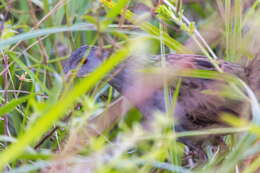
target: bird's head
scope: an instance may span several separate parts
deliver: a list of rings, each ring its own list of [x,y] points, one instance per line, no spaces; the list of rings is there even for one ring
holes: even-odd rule
[[[75,70],[77,72],[77,76],[80,77],[81,77],[85,76],[96,69],[109,55],[109,51],[105,50],[102,50],[96,47],[92,47],[85,45],[84,45],[79,48],[76,51],[72,52],[71,56],[63,62],[63,69],[65,74],[66,74],[71,71]]]

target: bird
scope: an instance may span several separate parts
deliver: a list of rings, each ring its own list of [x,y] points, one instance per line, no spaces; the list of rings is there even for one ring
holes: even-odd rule
[[[169,93],[176,91],[177,81],[180,80],[181,84],[179,89],[178,98],[172,113],[177,122],[174,127],[176,132],[182,132],[196,130],[203,130],[218,127],[227,127],[228,125],[220,119],[221,115],[226,114],[230,114],[240,118],[251,119],[251,113],[249,103],[247,100],[240,97],[230,97],[220,93],[229,87],[228,81],[216,79],[184,76],[174,77],[169,79]],[[154,111],[166,112],[165,94],[162,83],[162,77],[157,75],[146,75],[144,71],[144,67],[160,67],[161,59],[161,55],[152,55],[145,58],[140,58],[136,54],[137,58],[129,57],[115,68],[107,77],[109,84],[136,106],[143,115],[145,123],[153,118]],[[64,61],[63,66],[64,73],[68,73],[73,70],[77,69],[77,76],[81,77],[86,76],[102,64],[109,56],[113,51],[107,50],[100,51],[99,47],[83,45],[72,53],[68,59]],[[228,75],[237,77],[244,81],[255,93],[259,99],[260,93],[260,78],[258,74],[260,71],[260,58],[255,58],[245,66],[230,62],[220,59],[216,62],[219,68],[223,71],[222,76]],[[165,55],[165,60],[168,68],[176,71],[176,69],[187,70],[198,70],[214,72],[220,75],[215,66],[206,56],[189,54],[180,54],[170,53]],[[209,139],[208,136],[201,137],[195,136],[193,137],[183,137],[178,140],[192,148],[202,145],[204,141]],[[211,139],[220,137],[216,135]],[[226,91],[231,92],[231,90]]]

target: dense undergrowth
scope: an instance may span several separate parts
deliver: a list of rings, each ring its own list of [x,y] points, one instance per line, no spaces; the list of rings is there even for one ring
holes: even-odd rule
[[[131,109],[127,106],[119,107],[126,103],[119,95],[103,78],[121,62],[131,54],[146,52],[163,55],[170,52],[202,54],[207,56],[213,64],[218,57],[244,65],[258,55],[260,49],[259,18],[259,0],[219,0],[211,1],[191,0],[159,1],[147,0],[141,1],[119,0],[115,1],[109,0],[92,1],[88,0],[38,0],[18,1],[0,0],[0,54],[1,62],[0,71],[1,75],[0,140],[0,169],[5,172],[145,172],[255,172],[260,166],[259,148],[258,141],[260,137],[260,113],[257,98],[246,85],[242,84],[250,102],[253,115],[252,122],[247,122],[229,117],[225,120],[231,123],[235,127],[176,133],[171,130],[173,120],[167,116],[159,116],[153,123],[153,134],[144,130],[141,124],[141,114],[135,109]],[[84,44],[116,49],[105,63],[88,76],[81,79],[64,74],[62,68],[62,61],[69,57],[71,52]],[[225,134],[232,132],[237,135],[228,135],[224,140],[224,146],[203,146],[208,159],[198,157],[194,158],[188,154],[187,147],[176,141],[176,137],[187,136],[194,136],[220,133]],[[177,102],[178,88],[172,102]],[[205,72],[199,75],[210,76]],[[91,129],[94,124],[98,130]]]

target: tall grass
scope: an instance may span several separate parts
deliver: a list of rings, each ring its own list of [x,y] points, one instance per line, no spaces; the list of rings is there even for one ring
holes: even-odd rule
[[[1,80],[0,135],[0,169],[4,172],[37,172],[41,171],[66,172],[171,172],[252,172],[258,171],[260,161],[258,144],[259,138],[259,105],[256,96],[244,82],[218,73],[211,73],[203,71],[194,71],[185,75],[229,81],[234,93],[240,92],[250,103],[254,118],[251,123],[227,116],[223,119],[234,127],[184,132],[172,132],[174,121],[171,116],[163,116],[161,112],[156,112],[158,115],[152,124],[153,129],[151,133],[143,128],[140,121],[140,113],[118,98],[119,93],[111,90],[107,82],[102,79],[127,57],[138,52],[164,55],[169,52],[186,53],[197,53],[206,55],[221,73],[216,61],[217,55],[223,55],[226,60],[247,64],[246,58],[254,58],[260,49],[256,43],[260,42],[259,31],[259,1],[253,1],[245,6],[246,1],[237,0],[232,3],[230,0],[193,2],[178,0],[172,1],[164,0],[157,3],[148,0],[144,2],[124,0],[113,1],[107,0],[94,1],[72,0],[14,1],[0,0],[0,34]],[[104,47],[118,47],[117,51],[113,52],[106,62],[85,78],[81,79],[65,75],[62,70],[62,61],[68,57],[70,53],[82,44],[97,45]],[[208,145],[204,148],[207,156],[206,160],[189,158],[187,147],[176,141],[178,137],[217,134],[226,134],[233,133],[237,134],[225,137],[225,148]],[[215,27],[221,31],[216,39],[211,42],[207,42],[211,34],[209,29],[206,35],[200,31],[209,22],[214,24],[215,21],[207,21],[213,16],[223,23],[217,23]],[[166,101],[169,108],[167,113],[171,115],[178,99],[178,91],[181,86],[180,80],[174,93],[169,93],[165,84],[165,93],[172,96],[171,100]],[[116,106],[121,108],[110,112]],[[188,42],[193,44],[188,48]]]

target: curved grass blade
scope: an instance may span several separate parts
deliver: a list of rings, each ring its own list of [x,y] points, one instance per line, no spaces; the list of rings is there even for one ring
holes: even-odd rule
[[[151,24],[147,22],[139,22],[135,19],[137,19],[137,16],[129,10],[126,10],[124,14],[124,17],[132,23],[138,26],[143,30],[148,33],[154,36],[159,39],[160,35],[160,29]],[[174,50],[178,53],[192,53],[189,49],[182,45],[181,43],[169,36],[169,34],[165,32],[162,32],[162,40],[166,46],[167,45],[170,48]],[[100,2],[104,4],[107,7],[113,9],[116,5],[117,4],[113,2],[108,0],[100,0]]]
[[[25,151],[26,147],[40,139],[43,134],[55,123],[62,117],[78,98],[88,91],[93,88],[96,83],[100,80],[110,71],[118,64],[124,60],[130,53],[130,48],[126,46],[120,49],[116,52],[110,56],[110,58],[106,61],[86,78],[82,79],[78,84],[67,93],[56,103],[51,106],[47,112],[43,113],[39,119],[27,130],[27,132],[18,137],[17,142],[12,144],[5,150],[0,154],[0,169],[2,169],[10,162],[17,158]]]
[[[50,28],[36,30],[20,34],[5,40],[0,41],[0,50],[8,46],[17,42],[26,40],[38,37],[45,35],[57,33],[61,32],[74,31],[81,31],[92,30],[96,30],[95,26],[91,24],[84,23],[81,23],[70,26],[65,26]]]

